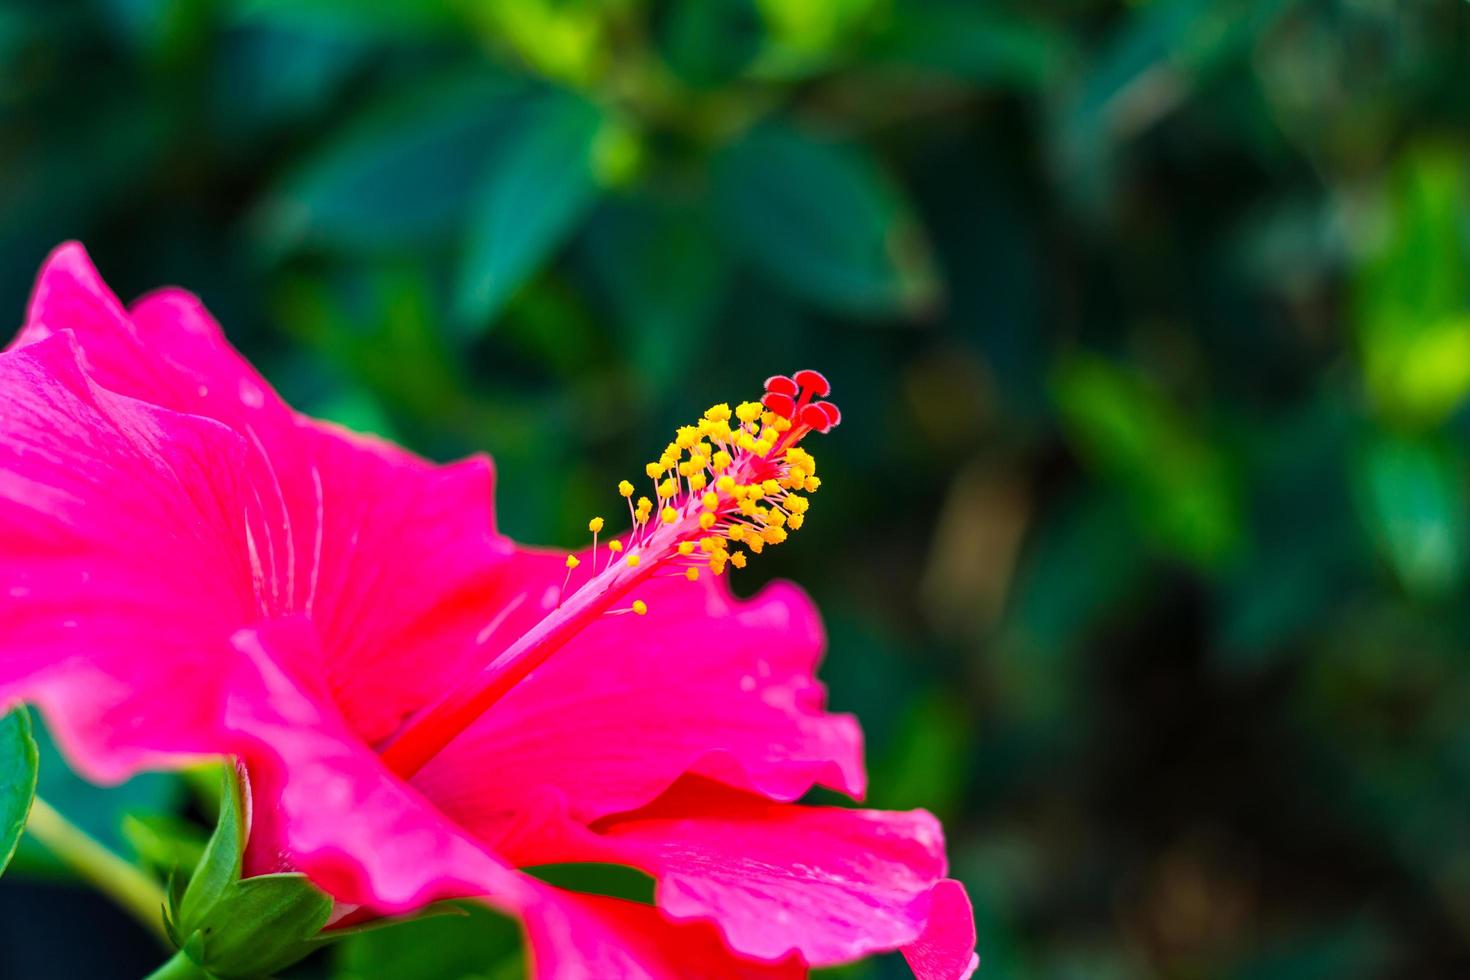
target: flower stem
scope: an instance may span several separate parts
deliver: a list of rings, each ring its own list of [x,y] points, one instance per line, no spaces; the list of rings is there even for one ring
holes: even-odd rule
[[[149,975],[145,980],[201,980],[210,976],[181,950]]]
[[[34,800],[26,830],[80,877],[102,892],[146,927],[161,941],[168,942],[161,922],[166,897],[161,887],[141,870],[120,858],[68,820],[37,795]]]

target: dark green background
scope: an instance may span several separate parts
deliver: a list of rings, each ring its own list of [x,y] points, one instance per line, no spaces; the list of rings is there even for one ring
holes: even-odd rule
[[[80,237],[121,295],[175,282],[200,292],[235,341],[300,409],[393,437],[439,459],[487,449],[498,461],[501,526],[521,541],[574,546],[590,513],[617,511],[612,488],[709,402],[754,397],[765,375],[812,365],[831,377],[845,424],[815,447],[825,484],[803,532],[736,578],[741,591],[779,574],[806,585],[828,618],[833,705],[859,713],[868,732],[875,806],[929,806],[946,821],[955,871],[976,899],[984,976],[1031,978],[1425,978],[1470,973],[1470,624],[1466,596],[1470,270],[1467,246],[1470,12],[1457,0],[948,0],[463,0],[442,6],[413,0],[0,1],[0,312],[18,325],[35,268],[57,241]],[[157,958],[141,934],[62,882],[32,847],[0,886],[0,974],[134,975]],[[384,936],[310,968],[347,977],[514,975],[514,934],[494,922],[439,920],[432,943]],[[42,778],[46,797],[129,853],[157,844],[136,814],[194,812],[183,785],[161,776],[102,797],[68,781],[51,756]],[[903,975],[892,959],[848,971],[853,978]]]

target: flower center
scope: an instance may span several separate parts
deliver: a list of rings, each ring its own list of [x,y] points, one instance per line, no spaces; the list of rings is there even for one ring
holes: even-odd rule
[[[587,561],[569,555],[560,602],[476,676],[412,717],[381,752],[385,765],[408,779],[530,673],[587,626],[608,614],[658,615],[641,598],[624,607],[613,608],[650,576],[677,575],[694,582],[704,570],[719,576],[730,566],[744,568],[750,555],[779,544],[803,525],[810,500],[805,496],[819,489],[815,459],[797,444],[810,432],[826,432],[840,422],[840,411],[824,398],[831,388],[821,373],[808,370],[768,379],[762,402],[713,405],[695,425],[682,427],[657,460],[644,467],[653,492],[634,501],[635,485],[624,479],[617,488],[628,503],[633,528],[625,541],[615,539],[599,550],[598,536],[605,524],[600,516],[588,522],[594,543]]]

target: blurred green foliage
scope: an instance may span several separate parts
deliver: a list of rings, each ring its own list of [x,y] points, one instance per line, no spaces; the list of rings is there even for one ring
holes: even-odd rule
[[[820,447],[825,490],[797,544],[764,558],[737,585],[790,575],[814,592],[830,624],[833,703],[861,715],[869,735],[876,805],[933,807],[947,822],[955,870],[975,895],[986,976],[1052,978],[1439,977],[1470,973],[1470,622],[1466,600],[1470,339],[1468,8],[1457,0],[602,0],[5,0],[0,3],[0,307],[17,320],[39,259],[62,238],[80,237],[124,295],[176,282],[199,291],[237,342],[299,408],[393,437],[441,459],[485,448],[497,457],[500,524],[519,539],[570,546],[625,473],[706,403],[750,396],[767,374],[813,365],[832,377],[847,422]],[[302,968],[315,976],[510,976],[519,968],[513,930],[480,916],[419,922],[435,959],[410,956],[409,931],[371,933]],[[178,780],[142,781],[104,805],[64,787],[46,758],[42,794],[155,867],[200,845],[176,823],[202,814]],[[0,890],[0,974],[24,973],[22,943],[72,908],[26,891],[45,862],[26,846]],[[856,978],[903,975],[886,960],[842,972]]]

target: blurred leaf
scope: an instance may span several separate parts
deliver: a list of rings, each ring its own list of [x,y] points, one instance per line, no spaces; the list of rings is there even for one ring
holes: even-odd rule
[[[714,238],[714,232],[696,208],[665,203],[649,195],[610,201],[590,224],[586,243],[590,271],[609,302],[622,333],[628,337],[632,361],[639,365],[642,378],[662,387],[699,359],[712,334],[728,285],[728,259]]]
[[[1357,475],[1365,518],[1389,564],[1406,590],[1417,596],[1430,598],[1447,596],[1462,582],[1465,570],[1466,504],[1467,466],[1463,451],[1455,444],[1383,436],[1368,445],[1358,460]]]
[[[1061,28],[1035,19],[1022,18],[990,5],[945,0],[941,2],[899,4],[892,11],[892,21],[871,48],[879,62],[901,64],[920,72],[950,75],[976,84],[1039,87],[1055,80],[1057,73],[1074,57],[1072,37]]]
[[[509,145],[489,162],[470,212],[466,250],[458,280],[456,314],[462,328],[475,333],[487,327],[517,288],[538,269],[570,235],[597,197],[595,148],[605,120],[599,110],[588,102],[566,95],[550,95],[525,116]]]
[[[1061,364],[1054,378],[1055,397],[1063,425],[1080,453],[1131,495],[1137,521],[1158,542],[1181,556],[1205,565],[1217,564],[1237,544],[1240,533],[1238,507],[1226,461],[1203,439],[1164,395],[1136,373],[1093,356],[1072,356]]]
[[[723,153],[715,165],[714,204],[723,229],[749,262],[805,299],[845,314],[867,316],[916,311],[934,301],[939,286],[920,227],[896,188],[862,147],[820,139],[786,124],[772,123],[758,127]]]
[[[28,712],[22,705],[0,718],[0,873],[5,872],[25,827],[36,788],[38,763],[37,747],[32,737]]]
[[[341,940],[334,954],[336,980],[439,980],[443,978],[514,977],[521,963],[519,929],[515,923],[476,903],[460,903],[467,915],[463,917],[437,917],[405,923],[388,930],[363,933]]]
[[[520,870],[536,878],[561,889],[584,894],[606,896],[647,905],[654,903],[654,879],[645,872],[631,867],[601,863],[562,863],[527,867]]]
[[[1356,323],[1368,388],[1377,406],[1397,421],[1429,426],[1444,420],[1470,393],[1470,254],[1466,242],[1467,185],[1466,170],[1470,158],[1458,149],[1438,145],[1417,147],[1395,167],[1387,201],[1386,229],[1360,266],[1354,283]]]
[[[99,787],[72,772],[42,724],[32,727],[40,759],[37,793],[86,833],[114,852],[132,853],[122,830],[123,821],[128,813],[161,813],[170,811],[183,794],[180,777],[170,773],[142,773],[117,786]],[[16,870],[68,875],[70,871],[47,849],[28,837],[23,837],[15,858]]]
[[[477,183],[497,150],[503,158],[529,91],[525,84],[492,75],[458,73],[433,79],[368,106],[355,120],[330,136],[269,193],[257,213],[258,234],[275,250],[310,245],[349,250],[407,247],[446,236],[457,227],[474,198]]]
[[[122,819],[121,831],[143,864],[162,877],[192,869],[198,864],[204,852],[206,837],[202,829],[194,823],[174,816],[155,814],[129,814]]]
[[[656,23],[657,37],[660,52],[671,69],[687,84],[703,87],[715,86],[737,77],[756,56],[763,38],[762,22],[754,0],[704,0],[696,3],[676,2],[666,4]]]
[[[243,22],[262,22],[283,26],[336,32],[343,35],[367,34],[399,40],[407,36],[443,34],[462,27],[462,19],[455,4],[426,3],[421,0],[225,0],[225,5],[233,18]]]

